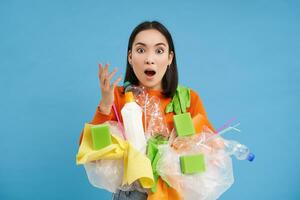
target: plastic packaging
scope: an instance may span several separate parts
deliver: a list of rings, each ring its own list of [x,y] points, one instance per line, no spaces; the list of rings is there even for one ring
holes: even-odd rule
[[[138,150],[143,153],[146,153],[146,140],[143,128],[142,117],[142,110],[140,106],[135,102],[132,92],[127,92],[125,93],[126,97],[126,102],[124,106],[121,111],[122,116],[126,135],[129,142]]]
[[[158,148],[161,154],[161,157],[157,164],[157,171],[162,178],[172,187],[176,189],[182,196],[184,200],[211,200],[219,198],[226,190],[230,188],[234,181],[232,166],[232,161],[230,156],[220,153],[208,153],[202,152],[205,156],[205,161],[206,171],[202,173],[199,173],[191,175],[185,175],[181,173],[179,158],[182,155],[186,155],[186,153],[179,153],[173,150],[170,146],[166,145],[162,145]]]
[[[210,152],[223,148],[223,144],[220,140],[221,137],[220,137],[206,127],[203,128],[204,132],[200,133],[187,137],[177,137],[176,129],[174,128],[170,134],[169,143],[172,148],[179,153],[190,152],[204,151],[209,153]]]
[[[130,84],[129,82],[125,82],[124,86],[125,90],[125,94],[127,92],[132,92],[134,96],[136,103],[141,107],[144,114],[144,119],[143,119],[145,127],[145,134],[147,138],[148,139],[153,136],[161,135],[166,138],[168,138],[170,133],[166,124],[163,112],[160,108],[160,101],[158,97],[149,95],[144,87],[135,86]]]
[[[224,140],[224,151],[230,155],[234,155],[238,160],[244,160],[253,161],[255,157],[256,156],[252,153],[250,151],[248,147],[244,145],[239,143],[239,142],[232,140]]]
[[[135,101],[140,105],[142,105],[144,101],[145,103],[146,92],[144,87],[141,87],[133,85],[129,82],[128,81],[124,83],[125,93],[128,92],[132,92],[134,96]]]
[[[138,180],[129,185],[127,184],[122,185],[123,181],[124,167],[124,158],[112,160],[113,159],[103,159],[86,163],[84,165],[89,182],[94,186],[98,188],[104,189],[111,192],[115,192],[119,189],[123,191],[128,191],[137,190],[141,192],[145,192],[149,191],[143,187]],[[120,138],[122,138],[122,133],[120,128],[117,122],[113,121],[108,121],[103,124],[108,124],[111,134]]]
[[[146,120],[147,124],[146,129],[146,133],[147,137],[157,136],[160,135],[164,137],[164,138],[168,138],[169,136],[169,131],[165,121],[164,115],[161,110],[160,107],[160,101],[158,97],[153,96],[151,97],[150,97],[146,104],[146,108],[144,112],[144,113],[148,120]]]
[[[160,145],[159,149],[160,157],[161,157],[157,164],[157,172],[161,177],[181,194],[184,200],[195,200],[193,199],[206,200],[217,199],[227,190],[228,190],[234,181],[232,166],[232,160],[229,154],[223,150],[224,148],[224,139],[206,128],[206,131],[189,137],[175,137],[176,133],[174,128],[171,134],[169,142],[169,145]],[[179,157],[185,155],[197,154],[199,153],[204,154],[205,166],[205,171],[201,173],[197,173],[189,175],[185,175],[181,173]]]
[[[99,160],[92,162],[91,162],[84,164],[84,168],[85,168],[88,179],[91,184],[96,187],[107,190],[111,192],[116,192],[122,183],[123,175],[124,168],[123,159],[119,159],[117,160]],[[117,122],[109,121],[104,124],[108,124],[110,129],[111,133],[121,138],[122,136],[121,130],[119,128]]]
[[[84,167],[86,171],[89,181],[93,186],[110,191],[110,192],[115,193],[119,187],[122,183],[123,171],[123,161],[124,160],[121,159],[117,160],[99,160],[85,164]]]

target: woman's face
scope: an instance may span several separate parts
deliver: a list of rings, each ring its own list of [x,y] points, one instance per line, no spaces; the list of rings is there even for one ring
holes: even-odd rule
[[[173,56],[173,52],[169,52],[169,46],[167,41],[163,34],[158,31],[154,29],[145,30],[138,33],[135,38],[132,46],[132,50],[128,52],[128,60],[135,74],[139,81],[139,85],[149,88],[158,90],[162,90],[162,79],[167,69],[167,66],[172,63]]]

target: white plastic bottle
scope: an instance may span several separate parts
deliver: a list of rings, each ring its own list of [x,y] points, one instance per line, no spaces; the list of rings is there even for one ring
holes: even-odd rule
[[[142,120],[142,110],[140,106],[135,102],[134,97],[132,92],[126,92],[125,94],[125,98],[126,102],[124,106],[121,111],[124,126],[126,135],[127,135],[128,141],[138,150],[143,153],[147,152],[146,151],[146,139],[144,133],[143,125]]]

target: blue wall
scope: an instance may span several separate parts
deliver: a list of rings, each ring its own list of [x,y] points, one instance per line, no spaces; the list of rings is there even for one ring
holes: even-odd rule
[[[234,158],[235,184],[220,198],[225,200],[234,199],[300,199],[299,180],[300,176],[299,139],[300,90],[299,86],[300,70],[300,26],[300,4],[295,1],[225,1],[198,1],[181,3],[172,1],[98,1],[29,1],[0,0],[0,111],[1,131],[0,150],[1,154],[0,169],[0,199],[110,199],[111,194],[90,185],[85,174],[83,167],[75,165],[75,158],[78,148],[78,137],[85,122],[91,120],[100,98],[100,92],[97,75],[98,70],[97,62],[108,62],[120,68],[119,74],[124,75],[128,37],[135,26],[144,20],[159,20],[168,27],[174,38],[180,76],[180,83],[191,87],[199,93],[203,101],[210,119],[216,128],[221,126],[232,117],[236,117],[241,123],[242,133],[229,133],[224,137],[238,140],[248,146],[257,156],[255,162],[238,161]]]

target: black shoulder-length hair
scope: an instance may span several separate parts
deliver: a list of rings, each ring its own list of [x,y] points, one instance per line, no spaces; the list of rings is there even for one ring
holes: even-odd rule
[[[176,61],[176,56],[173,41],[171,35],[167,29],[164,25],[157,21],[145,21],[135,27],[130,36],[128,44],[127,55],[126,59],[127,59],[126,75],[125,76],[124,83],[128,80],[131,84],[138,85],[139,81],[129,63],[128,58],[129,51],[132,51],[132,46],[135,38],[138,33],[145,30],[154,29],[158,31],[165,36],[166,39],[168,43],[169,49],[169,53],[173,52],[173,58],[172,62],[168,68],[167,69],[162,79],[162,90],[163,88],[162,94],[166,97],[173,97],[176,91],[176,89],[178,85],[178,73]]]

